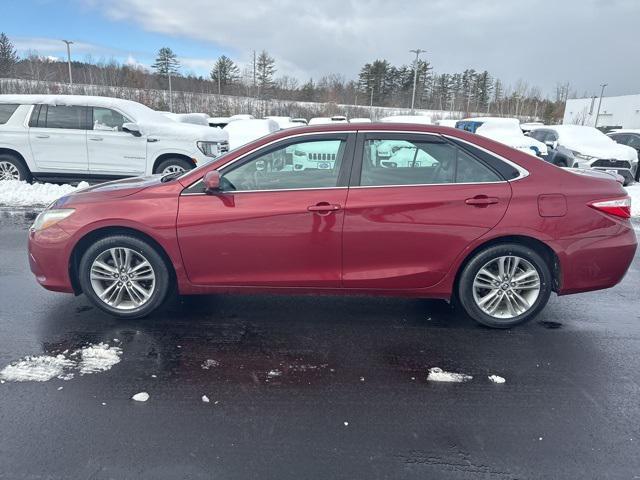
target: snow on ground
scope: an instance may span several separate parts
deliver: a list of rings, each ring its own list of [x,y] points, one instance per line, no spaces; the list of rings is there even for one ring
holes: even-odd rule
[[[64,380],[71,380],[74,376],[73,371],[78,371],[82,374],[91,374],[106,371],[119,362],[122,351],[119,347],[111,347],[104,343],[94,345],[88,345],[69,354],[67,350],[61,354],[53,355],[27,356],[4,367],[0,372],[0,380],[14,382],[37,381],[42,382],[57,378]]]
[[[458,383],[465,382],[472,379],[473,377],[469,375],[459,373],[447,372],[438,367],[434,367],[429,369],[429,373],[427,379],[428,381],[445,382],[451,382]]]
[[[90,185],[85,182],[80,182],[77,187],[69,185],[58,185],[47,183],[36,183],[32,184],[22,181],[8,181],[4,180],[0,182],[0,206],[44,206],[49,204],[59,198],[80,188],[84,188]]]
[[[132,400],[140,402],[146,402],[149,398],[150,397],[148,393],[146,392],[141,392],[132,396]]]
[[[201,366],[202,369],[208,370],[208,369],[217,367],[221,364],[219,362],[213,359],[206,359]]]
[[[628,187],[625,187],[632,200],[632,216],[636,217],[640,216],[640,182]]]
[[[505,378],[502,377],[497,375],[490,375],[488,377],[491,382],[498,384],[502,384],[506,382]]]
[[[114,365],[120,362],[120,357],[122,353],[121,349],[117,347],[111,347],[103,342],[97,345],[93,345],[82,348],[80,355],[81,355],[81,360],[79,365],[80,373],[83,374],[87,374],[100,372],[108,370]]]
[[[50,380],[63,374],[65,369],[73,367],[76,363],[62,355],[53,356],[49,355],[43,355],[41,356],[28,356],[7,366],[0,371],[0,378],[6,381],[20,382],[33,381],[42,382]]]

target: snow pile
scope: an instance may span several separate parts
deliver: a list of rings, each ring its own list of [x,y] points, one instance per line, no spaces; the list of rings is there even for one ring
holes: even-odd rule
[[[447,372],[438,367],[434,367],[429,369],[429,373],[427,379],[428,381],[445,382],[450,382],[459,383],[468,381],[472,379],[472,376],[460,373]]]
[[[278,377],[282,375],[282,373],[281,371],[277,369],[272,369],[274,370],[270,370],[267,375],[269,379],[270,378],[273,378]]]
[[[85,182],[80,182],[76,188],[70,185],[58,185],[46,183],[42,184],[39,183],[29,184],[23,181],[9,180],[0,181],[0,205],[5,206],[43,206],[51,203],[61,197],[82,188],[90,186]]]
[[[63,374],[65,369],[72,367],[76,364],[62,355],[53,356],[49,355],[44,355],[40,356],[28,356],[23,359],[9,365],[0,371],[0,378],[6,381],[20,382],[31,381],[43,382],[50,380]]]
[[[628,187],[626,187],[627,192],[631,198],[632,216],[636,217],[640,216],[640,184],[636,184]]]
[[[498,384],[502,384],[506,382],[505,378],[502,377],[497,375],[490,375],[488,377],[491,382]]]
[[[217,361],[212,359],[206,359],[201,366],[202,369],[208,370],[208,369],[217,367],[221,364]]]
[[[0,380],[14,382],[37,381],[42,382],[57,378],[64,380],[71,380],[74,376],[73,371],[78,371],[82,374],[89,374],[107,371],[120,361],[122,350],[117,347],[112,347],[104,343],[90,345],[74,351],[68,355],[68,350],[61,354],[53,355],[28,356],[10,364],[0,371]]]
[[[210,398],[209,400],[208,396],[204,395],[201,398],[202,402],[205,403],[210,403]]]
[[[139,402],[146,402],[149,398],[150,397],[148,393],[146,392],[141,392],[132,396],[132,400]]]
[[[122,353],[122,349],[115,347],[111,347],[103,342],[99,344],[85,347],[80,351],[81,359],[79,366],[80,372],[82,374],[88,374],[100,372],[108,370],[116,364],[120,362],[120,357]]]

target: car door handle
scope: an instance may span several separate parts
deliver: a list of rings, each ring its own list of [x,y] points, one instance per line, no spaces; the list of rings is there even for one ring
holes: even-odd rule
[[[468,205],[479,207],[485,207],[489,205],[498,203],[499,199],[495,197],[489,197],[485,195],[478,195],[471,198],[466,199],[465,202]]]
[[[101,137],[89,137],[89,140],[96,141],[103,141],[103,138]]]
[[[36,138],[43,139],[51,138],[49,137],[51,136],[44,134],[40,134],[36,135]]]
[[[308,211],[320,214],[328,214],[339,210],[342,208],[341,205],[335,204],[330,204],[327,202],[321,202],[317,204],[310,206],[307,209]]]

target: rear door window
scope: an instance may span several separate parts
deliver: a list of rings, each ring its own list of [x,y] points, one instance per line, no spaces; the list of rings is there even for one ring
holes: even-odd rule
[[[367,138],[364,142],[360,186],[382,186],[494,182],[504,180],[494,170],[477,158],[453,144],[437,138],[431,139],[401,138]]]
[[[79,130],[86,129],[86,118],[87,108],[83,106],[59,106],[47,105],[46,124],[46,128],[61,129],[77,129]],[[42,113],[41,111],[38,125],[41,126],[42,120]]]

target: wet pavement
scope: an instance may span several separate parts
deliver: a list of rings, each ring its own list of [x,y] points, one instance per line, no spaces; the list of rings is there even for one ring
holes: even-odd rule
[[[482,328],[439,301],[369,298],[223,296],[182,298],[152,317],[136,321],[117,321],[93,308],[86,298],[48,292],[38,286],[29,271],[26,258],[26,231],[33,218],[32,213],[0,211],[0,368],[26,355],[52,354],[102,341],[123,348],[122,360],[107,372],[48,381],[0,384],[0,479],[290,479],[619,478],[640,478],[640,255],[636,259],[623,283],[608,291],[553,299],[536,321],[506,332]],[[431,366],[474,376],[467,383],[447,384],[426,381]],[[145,390],[151,397],[145,404],[132,401],[131,396]],[[494,373],[507,379],[504,385],[492,384],[487,377]]]

